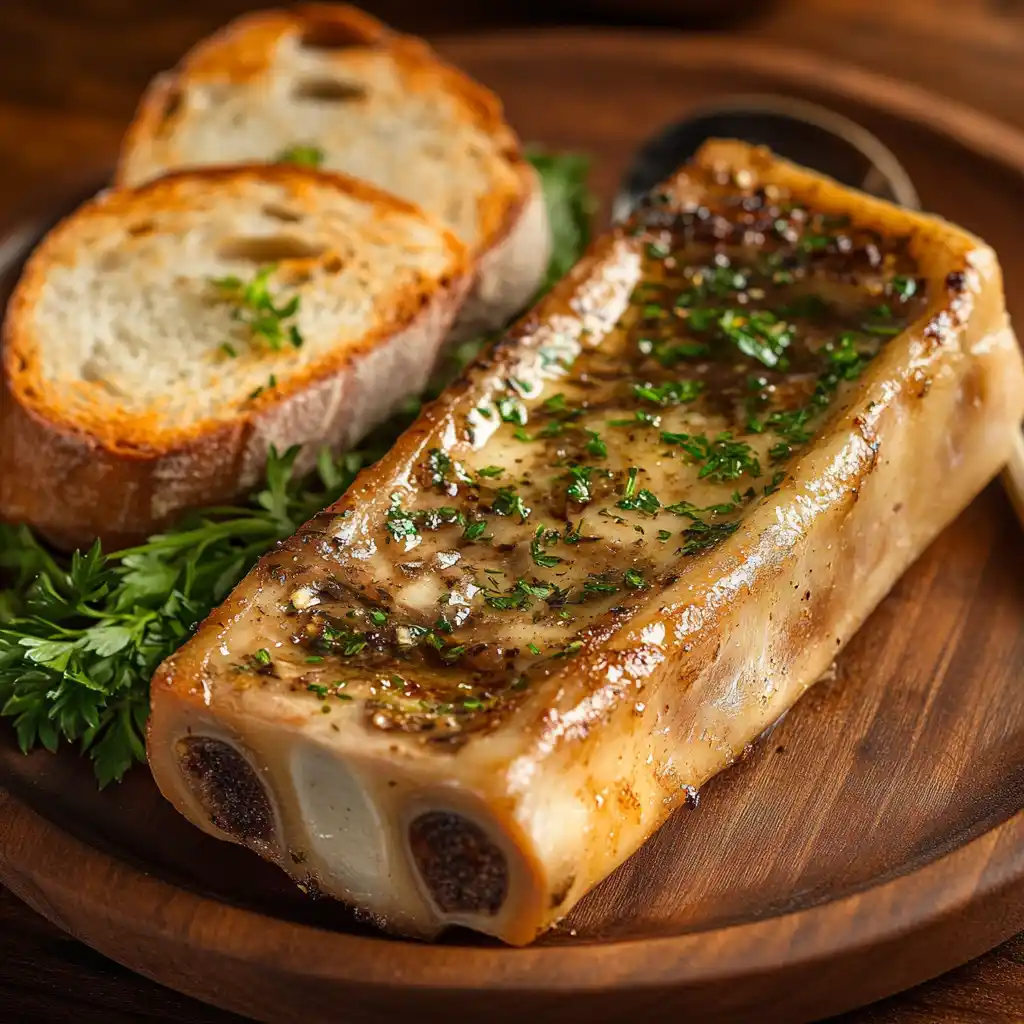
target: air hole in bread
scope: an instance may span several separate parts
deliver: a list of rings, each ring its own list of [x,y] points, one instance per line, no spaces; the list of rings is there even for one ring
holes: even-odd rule
[[[245,260],[261,264],[274,263],[286,260],[311,259],[321,255],[325,249],[323,245],[292,236],[282,235],[272,235],[259,237],[234,237],[222,241],[218,247],[218,257],[225,260]]]
[[[336,254],[332,254],[323,261],[322,268],[325,273],[332,274],[340,272],[343,268],[344,262],[340,256]]]
[[[304,214],[281,205],[275,204],[267,204],[262,209],[263,214],[269,218],[288,223],[296,223],[301,222],[304,218]]]
[[[299,42],[301,47],[312,50],[335,50],[372,45],[379,40],[380,32],[370,33],[365,29],[342,21],[312,20],[305,27]]]
[[[155,221],[149,219],[132,224],[127,228],[127,232],[130,236],[137,237],[143,237],[150,234],[154,231],[156,226]]]
[[[157,136],[169,134],[171,124],[181,110],[184,102],[184,94],[180,88],[174,87],[166,92],[163,106],[156,132]]]
[[[124,250],[111,250],[102,254],[98,262],[98,268],[103,272],[112,272],[123,268],[132,256]]]
[[[367,97],[367,89],[359,83],[346,82],[330,77],[303,78],[295,84],[292,93],[294,100],[331,103],[361,101]]]
[[[94,362],[90,359],[83,364],[80,369],[80,376],[82,380],[87,383],[97,383],[101,378],[96,367]]]
[[[123,397],[123,391],[110,381],[104,372],[93,358],[89,358],[81,365],[80,376],[83,382],[95,385],[113,397],[118,398]]]

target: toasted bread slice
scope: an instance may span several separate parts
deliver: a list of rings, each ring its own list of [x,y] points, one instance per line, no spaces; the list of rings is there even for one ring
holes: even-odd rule
[[[246,15],[196,46],[173,72],[158,77],[146,93],[123,146],[117,174],[119,183],[134,185],[179,167],[302,159],[370,181],[438,216],[464,241],[477,265],[477,284],[458,320],[458,335],[499,326],[531,300],[546,269],[550,251],[549,227],[537,176],[521,155],[519,141],[504,120],[500,101],[490,91],[445,63],[421,40],[396,33],[350,5],[311,5]]]
[[[0,436],[0,517],[27,522],[58,543],[78,546],[98,537],[115,544],[145,536],[187,508],[227,501],[259,481],[270,446],[306,445],[301,464],[309,467],[320,446],[347,447],[392,412],[402,399],[422,389],[471,279],[465,248],[451,232],[410,204],[361,181],[292,167],[251,167],[182,172],[136,189],[105,192],[56,227],[29,260],[8,307],[3,339],[4,389]]]
[[[393,929],[429,937],[448,925],[465,925],[515,943],[528,942],[624,860],[699,786],[731,762],[813,684],[909,564],[1002,466],[1024,413],[1024,366],[1006,314],[998,261],[984,242],[937,218],[900,210],[742,144],[711,143],[625,224],[598,240],[572,273],[333,506],[260,563],[154,679],[148,749],[155,779],[173,804],[208,833],[248,845],[312,886],[360,905]]]

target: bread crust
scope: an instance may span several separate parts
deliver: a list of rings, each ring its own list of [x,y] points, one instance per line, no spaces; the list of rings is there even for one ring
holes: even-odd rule
[[[422,390],[473,278],[465,249],[455,236],[437,226],[451,255],[450,268],[431,293],[400,295],[384,326],[289,377],[250,402],[230,420],[145,437],[131,422],[109,418],[92,423],[50,401],[40,373],[38,349],[29,318],[64,236],[96,212],[131,211],[174,194],[176,183],[197,181],[222,189],[244,180],[309,182],[321,188],[327,184],[378,208],[424,216],[415,206],[354,178],[287,167],[221,167],[172,174],[136,189],[102,193],[59,224],[30,258],[12,296],[2,334],[2,383],[0,387],[0,520],[28,523],[54,544],[67,548],[85,546],[99,537],[108,549],[134,543],[169,524],[186,509],[232,501],[259,482],[271,442],[281,449],[313,436],[337,450],[353,444],[371,427],[386,418],[403,397]],[[317,450],[309,444],[296,461],[299,472],[312,468]]]
[[[519,139],[505,120],[502,102],[493,92],[445,61],[423,39],[398,33],[366,13],[348,4],[300,4],[288,10],[267,10],[242,16],[195,45],[182,59],[175,69],[157,76],[143,96],[123,141],[114,181],[120,187],[133,182],[132,166],[139,153],[152,145],[175,117],[175,99],[185,82],[210,78],[238,82],[260,75],[268,66],[271,49],[284,35],[297,32],[331,47],[356,46],[388,48],[396,63],[412,77],[434,82],[459,101],[466,119],[495,140],[512,173],[515,187],[497,189],[480,200],[481,237],[470,253],[476,264],[476,280],[452,333],[455,341],[502,325],[533,298],[546,271],[551,249],[550,230],[539,177],[524,156]]]

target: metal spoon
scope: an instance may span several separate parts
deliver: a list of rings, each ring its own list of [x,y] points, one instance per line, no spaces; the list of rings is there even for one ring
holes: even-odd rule
[[[636,153],[622,183],[612,211],[616,220],[625,218],[639,199],[694,155],[700,145],[710,137],[733,138],[769,147],[772,151],[799,164],[813,168],[848,185],[915,210],[921,207],[911,179],[891,151],[870,132],[843,116],[808,102],[775,95],[738,95],[701,108],[649,138]]]
[[[639,199],[685,163],[709,137],[732,138],[766,146],[781,156],[824,173],[842,183],[911,209],[921,209],[918,195],[907,173],[889,148],[860,125],[832,111],[801,100],[772,95],[738,95],[695,110],[689,116],[663,129],[640,147],[626,173],[612,209],[615,221],[627,218]],[[1024,435],[1018,430],[1008,465],[1003,474],[1003,483],[1020,520],[1024,526]]]

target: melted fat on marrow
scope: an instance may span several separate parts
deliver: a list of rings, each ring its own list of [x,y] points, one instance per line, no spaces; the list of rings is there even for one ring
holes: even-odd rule
[[[213,655],[213,668],[259,677],[258,684],[308,692],[310,701],[359,701],[368,728],[420,734],[427,742],[461,743],[470,733],[495,724],[540,680],[571,658],[596,622],[629,615],[631,602],[674,583],[689,559],[711,549],[736,530],[750,510],[784,484],[792,459],[820,432],[885,344],[925,311],[925,286],[905,238],[885,236],[844,216],[809,208],[783,190],[698,168],[700,200],[682,204],[666,195],[651,195],[616,244],[611,271],[577,291],[561,315],[522,324],[508,341],[523,349],[514,371],[494,380],[486,399],[460,411],[443,431],[443,441],[424,449],[373,521],[342,502],[309,525],[261,568],[291,596],[284,604],[262,608],[261,632],[277,640],[271,658],[238,662],[228,647]]]

